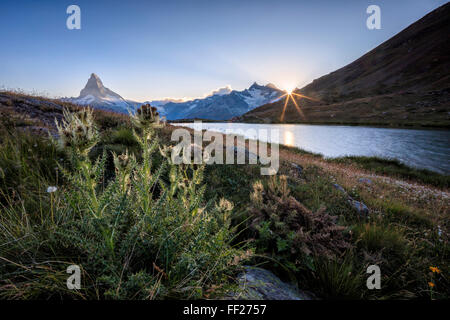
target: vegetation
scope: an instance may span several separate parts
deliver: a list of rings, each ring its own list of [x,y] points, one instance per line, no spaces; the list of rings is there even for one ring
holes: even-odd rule
[[[428,298],[448,298],[450,290],[447,275],[449,271],[448,259],[450,251],[448,245],[448,205],[435,210],[433,217],[427,213],[427,209],[412,208],[397,200],[386,199],[382,206],[371,202],[373,195],[358,190],[350,191],[353,197],[371,204],[371,212],[368,218],[361,217],[349,204],[345,196],[333,187],[334,178],[317,166],[306,166],[301,176],[296,176],[288,165],[284,164],[281,169],[281,174],[286,174],[289,178],[281,176],[254,183],[251,206],[240,220],[247,220],[246,238],[254,239],[256,251],[254,263],[260,263],[269,268],[286,280],[294,280],[300,288],[309,290],[322,298],[343,299],[395,299]],[[382,290],[368,290],[366,286],[366,268],[373,264],[380,266],[382,274]],[[262,177],[246,175],[248,179],[257,181]]]
[[[126,299],[221,298],[236,289],[235,280],[242,264],[259,265],[321,298],[374,299],[449,298],[448,200],[433,193],[427,194],[373,178],[371,184],[357,182],[362,173],[373,173],[430,184],[447,191],[448,177],[416,171],[393,162],[376,159],[350,158],[331,160],[290,148],[281,147],[281,167],[277,177],[262,177],[256,165],[173,165],[169,157],[171,127],[161,127],[154,109],[145,105],[135,117],[118,116],[105,112],[76,109],[64,112],[64,120],[59,123],[58,138],[30,134],[23,125],[10,121],[0,129],[0,292],[2,299],[64,298],[69,299]],[[73,264],[81,266],[82,278],[81,290],[68,290],[66,268]],[[366,268],[373,263],[381,267],[381,290],[368,290]],[[371,209],[368,217],[360,216],[347,200],[347,196],[332,186],[338,182],[351,197],[366,204]],[[301,165],[301,172],[290,163]]]
[[[0,165],[2,169],[1,207],[0,224],[2,228],[0,255],[0,297],[24,299],[61,297],[65,298],[96,299],[100,298],[127,299],[196,298],[215,295],[232,283],[231,277],[239,265],[242,252],[230,245],[233,235],[229,219],[233,206],[225,199],[215,202],[204,199],[205,187],[202,183],[204,166],[174,165],[166,155],[157,155],[158,149],[165,150],[159,143],[155,129],[159,125],[154,109],[143,107],[138,115],[132,118],[134,126],[133,134],[141,150],[140,160],[127,151],[120,154],[103,152],[102,156],[92,159],[88,156],[101,138],[93,119],[92,110],[83,110],[76,113],[64,112],[65,119],[58,128],[59,138],[55,143],[18,134],[2,134]],[[71,265],[80,265],[83,283],[80,290],[68,290],[65,284],[67,277],[66,268]],[[112,176],[105,171],[111,155],[114,169]],[[41,144],[43,153],[38,156],[33,151],[36,142]],[[118,131],[116,138],[124,135]],[[18,145],[23,149],[13,148]]]
[[[375,173],[419,182],[443,188],[450,188],[450,176],[445,176],[429,170],[412,168],[402,163],[396,159],[383,159],[376,157],[354,156],[347,156],[345,157],[338,158],[331,160],[338,163],[351,164],[355,164],[362,168]]]

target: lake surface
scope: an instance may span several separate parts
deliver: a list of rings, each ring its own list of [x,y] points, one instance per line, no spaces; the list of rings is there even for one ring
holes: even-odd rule
[[[375,156],[383,158],[395,158],[412,167],[424,168],[445,174],[450,174],[450,130],[430,130],[398,129],[352,126],[311,125],[295,124],[257,124],[235,123],[202,123],[202,129],[224,133],[230,133],[243,134],[246,138],[257,139],[257,129],[265,129],[269,131],[268,138],[260,138],[260,140],[268,141],[296,147],[308,151],[321,154],[326,157],[331,158],[349,155],[362,156]],[[279,139],[271,139],[270,129],[278,129]],[[176,125],[194,128],[194,123],[173,123]]]

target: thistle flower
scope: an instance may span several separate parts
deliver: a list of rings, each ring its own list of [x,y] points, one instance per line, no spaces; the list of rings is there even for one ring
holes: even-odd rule
[[[264,189],[263,185],[262,185],[261,181],[256,181],[253,185],[253,187],[254,191],[258,192],[262,192]]]
[[[143,129],[148,129],[151,127],[155,127],[160,126],[160,117],[158,113],[156,108],[151,106],[150,104],[147,104],[143,105],[138,109],[134,115],[130,113],[130,118],[133,124],[137,127]]]
[[[122,154],[118,156],[114,154],[114,163],[117,170],[124,170],[127,168],[130,161],[130,158],[128,154],[128,149],[125,154]]]
[[[98,141],[99,137],[97,129],[94,122],[92,109],[86,108],[76,113],[72,113],[65,109],[63,111],[64,118],[60,124],[55,120],[59,135],[58,142],[59,149],[68,149],[77,154],[86,156],[92,148]]]
[[[122,190],[125,192],[127,192],[128,187],[130,183],[130,178],[132,167],[132,163],[135,160],[133,155],[129,155],[127,149],[126,152],[123,154],[117,156],[114,152],[113,155],[113,160],[115,167],[116,173],[120,182]]]
[[[287,178],[284,174],[280,176],[271,176],[271,177],[268,183],[269,190],[274,194],[281,197],[287,197],[289,194],[289,189],[287,183]]]
[[[221,210],[226,212],[229,211],[233,210],[234,206],[231,202],[224,198],[221,198],[219,202],[219,204],[218,208]]]
[[[253,190],[255,190],[251,193],[250,198],[253,204],[257,207],[261,206],[263,201],[263,197],[262,193],[264,190],[264,188],[261,182],[262,181],[256,181],[253,185]]]

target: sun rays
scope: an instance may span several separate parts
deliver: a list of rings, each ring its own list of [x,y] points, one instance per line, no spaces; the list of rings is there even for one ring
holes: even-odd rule
[[[272,101],[273,102],[283,99],[283,97],[286,97],[284,105],[282,111],[280,119],[281,122],[285,121],[284,120],[285,112],[287,108],[287,105],[289,101],[289,99],[293,99],[292,100],[296,109],[300,116],[303,120],[306,120],[305,116],[303,112],[294,97],[295,96],[299,98],[304,98],[313,101],[317,102],[320,101],[316,99],[311,97],[306,96],[302,94],[299,94],[289,90],[285,90],[287,92],[278,98]]]

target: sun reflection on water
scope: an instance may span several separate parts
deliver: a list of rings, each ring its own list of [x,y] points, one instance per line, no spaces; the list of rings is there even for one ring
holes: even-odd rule
[[[284,134],[284,140],[283,144],[289,146],[294,146],[294,134],[290,131],[285,131]]]

